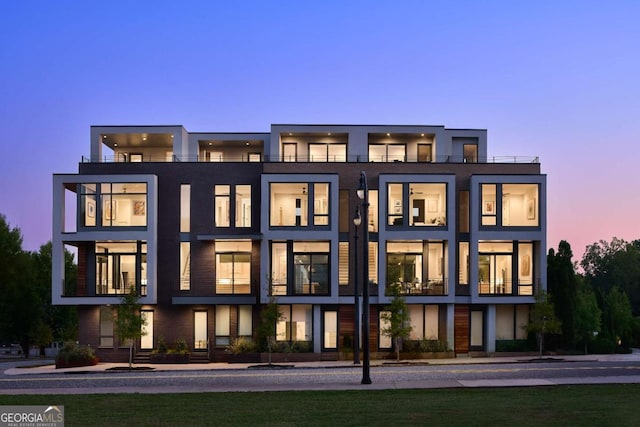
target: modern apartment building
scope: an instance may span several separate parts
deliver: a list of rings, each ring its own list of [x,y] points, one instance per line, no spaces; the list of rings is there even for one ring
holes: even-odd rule
[[[114,332],[114,307],[132,286],[138,290],[148,326],[137,348],[151,351],[161,337],[168,343],[181,339],[209,360],[226,360],[225,347],[236,338],[255,334],[261,308],[273,294],[284,316],[277,326],[277,340],[303,344],[319,358],[334,359],[354,341],[355,283],[363,290],[362,263],[368,263],[370,296],[369,347],[373,354],[391,351],[392,341],[380,333],[390,286],[399,286],[408,304],[413,339],[441,340],[458,354],[495,351],[497,340],[523,339],[535,290],[546,287],[546,181],[537,158],[488,157],[487,130],[451,129],[440,126],[349,125],[275,125],[265,133],[192,133],[180,126],[91,126],[90,156],[81,160],[78,173],[53,175],[53,303],[80,307],[80,342],[94,347],[102,360],[124,360],[128,353]],[[353,218],[364,206],[356,194],[362,172],[367,176],[369,209],[367,223],[356,227]],[[78,271],[76,287],[67,286],[64,274],[64,249],[77,253]],[[366,230],[368,257],[363,258]]]

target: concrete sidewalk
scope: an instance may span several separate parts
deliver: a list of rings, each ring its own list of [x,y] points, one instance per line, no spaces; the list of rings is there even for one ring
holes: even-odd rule
[[[407,365],[451,365],[484,364],[533,363],[563,361],[568,362],[604,361],[640,362],[640,350],[634,349],[633,353],[627,354],[553,356],[545,355],[540,360],[536,355],[524,356],[476,357],[460,357],[445,359],[406,360],[400,362]],[[39,364],[37,360],[15,361],[15,366],[4,370],[4,375],[60,374],[70,372],[121,372],[128,369],[128,363],[99,363],[98,365],[73,368],[56,369],[52,360],[40,360],[44,364]],[[134,369],[140,371],[146,370],[155,372],[172,371],[242,370],[265,364],[257,363],[191,363],[187,364],[133,364]],[[316,362],[285,362],[275,364],[289,367],[313,369],[328,368],[358,368],[363,365],[356,365],[350,361],[320,361]],[[384,360],[371,360],[371,367],[394,365],[395,361]]]

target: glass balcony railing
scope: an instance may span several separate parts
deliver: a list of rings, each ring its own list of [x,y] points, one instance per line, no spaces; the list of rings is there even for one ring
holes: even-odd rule
[[[415,156],[408,156],[401,158],[394,156],[377,156],[371,160],[365,155],[353,155],[316,158],[309,156],[272,156],[255,153],[236,155],[219,155],[214,157],[197,155],[143,155],[134,159],[125,156],[117,155],[102,156],[99,161],[92,161],[90,157],[82,156],[81,163],[146,163],[155,162],[170,163],[174,162],[231,163],[257,162],[270,163],[292,162],[299,163],[368,163],[373,162],[388,163],[438,163],[461,164],[470,163],[493,164],[540,164],[540,157],[526,156],[498,156],[471,158],[463,156],[437,156],[430,161],[426,162]]]

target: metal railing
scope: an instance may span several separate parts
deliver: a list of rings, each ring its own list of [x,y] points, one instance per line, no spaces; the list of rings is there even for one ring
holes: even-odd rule
[[[540,164],[540,157],[528,156],[497,156],[473,158],[461,156],[438,156],[430,161],[424,161],[410,155],[401,160],[396,156],[378,156],[374,159],[367,156],[356,155],[344,156],[335,156],[316,158],[312,156],[302,156],[292,157],[261,155],[259,162],[266,163],[285,163],[289,162],[296,163],[419,163],[427,165],[433,163],[462,164]],[[102,156],[98,162],[92,161],[90,157],[82,156],[81,163],[151,163],[155,162],[168,163],[186,162],[191,163],[241,163],[258,162],[254,155],[245,154],[232,156],[224,155],[214,158],[197,155],[174,155],[169,158],[165,156],[143,156],[140,161],[131,162],[125,157],[116,155],[108,156]]]
[[[393,294],[393,289],[395,288],[399,289],[401,295],[414,296],[447,296],[448,281],[446,277],[441,279],[432,279],[423,281],[403,282],[398,282],[386,285],[385,295],[389,296]]]

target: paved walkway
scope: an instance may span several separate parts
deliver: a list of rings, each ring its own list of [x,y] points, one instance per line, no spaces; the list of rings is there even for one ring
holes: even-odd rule
[[[128,368],[128,363],[99,363],[98,365],[73,368],[56,369],[52,360],[42,360],[32,359],[28,361],[16,361],[15,366],[5,370],[4,375],[55,374],[60,374],[68,372],[102,372],[119,368]],[[537,362],[537,356],[502,356],[498,357],[460,357],[445,359],[412,360],[402,361],[411,364],[446,365],[475,364],[494,364],[517,363]],[[228,363],[156,364],[134,364],[135,368],[151,369],[155,372],[168,371],[224,370],[243,370],[261,363]],[[632,354],[589,355],[553,356],[543,356],[543,360],[556,361],[613,361],[640,362],[640,350],[636,348]],[[292,365],[298,368],[335,368],[339,367],[350,368],[358,366],[349,361],[321,361],[317,362],[287,362],[278,364]],[[371,360],[371,367],[381,366],[391,362],[383,360]],[[32,366],[18,367],[23,364]]]

